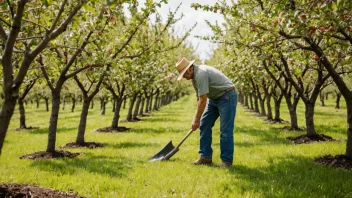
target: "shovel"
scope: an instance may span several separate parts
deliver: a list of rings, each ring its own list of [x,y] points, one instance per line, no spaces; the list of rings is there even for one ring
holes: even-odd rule
[[[182,144],[190,135],[193,131],[192,130],[192,128],[181,141],[175,148],[173,145],[171,140],[160,152],[159,152],[149,159],[147,160],[150,162],[154,161],[169,160],[173,155],[179,151],[179,148]]]

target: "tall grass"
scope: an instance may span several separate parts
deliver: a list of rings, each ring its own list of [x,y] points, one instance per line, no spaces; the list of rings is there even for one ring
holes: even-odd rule
[[[294,145],[284,138],[304,134],[304,132],[286,132],[279,130],[285,125],[281,124],[270,124],[263,122],[264,118],[257,117],[238,104],[235,126],[235,159],[233,167],[229,169],[219,169],[213,166],[195,166],[190,163],[198,158],[199,132],[194,132],[181,147],[179,152],[168,161],[158,162],[146,162],[146,160],[162,149],[171,139],[176,145],[189,130],[195,109],[195,96],[190,96],[181,99],[155,112],[149,117],[144,117],[142,121],[132,123],[120,122],[121,126],[132,128],[130,131],[122,133],[95,133],[95,129],[110,125],[112,117],[111,106],[107,106],[107,112],[106,116],[101,116],[98,107],[89,112],[86,140],[106,143],[106,147],[95,149],[70,149],[71,152],[81,152],[85,154],[72,159],[44,160],[31,161],[18,159],[22,155],[45,150],[47,141],[47,130],[50,114],[44,110],[44,104],[39,110],[29,104],[26,108],[27,112],[27,125],[41,128],[25,131],[17,131],[19,116],[17,112],[13,117],[0,160],[0,182],[33,184],[64,191],[73,191],[84,197],[352,197],[352,191],[350,185],[352,181],[352,172],[341,169],[336,169],[315,164],[313,158],[329,154],[343,154],[346,146],[346,109],[335,110],[333,99],[327,101],[327,107],[316,106],[315,124],[318,133],[323,133],[341,141],[335,142],[317,143],[306,145]],[[67,110],[60,112],[57,139],[57,147],[74,141],[76,136],[80,112],[79,108],[72,114],[67,106]],[[213,159],[216,163],[220,163],[219,142],[219,123],[217,122],[213,131]],[[299,125],[304,127],[304,108],[301,103],[298,109]],[[289,121],[288,112],[283,104],[282,109],[282,118]],[[125,110],[122,113],[122,120],[126,115]]]

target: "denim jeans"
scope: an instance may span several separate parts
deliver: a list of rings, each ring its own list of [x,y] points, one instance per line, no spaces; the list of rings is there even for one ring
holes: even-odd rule
[[[231,163],[233,162],[234,148],[234,136],[233,138],[234,130],[234,122],[236,113],[237,97],[237,92],[224,93],[226,94],[215,100],[211,100],[209,99],[204,112],[201,118],[200,125],[200,144],[199,153],[201,157],[208,158],[212,158],[213,151],[211,146],[212,142],[212,128],[215,122],[220,115],[220,150],[221,154],[220,157],[223,161]]]

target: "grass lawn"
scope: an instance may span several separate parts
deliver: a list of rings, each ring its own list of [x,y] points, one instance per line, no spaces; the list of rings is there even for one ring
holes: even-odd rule
[[[162,149],[171,139],[176,145],[189,130],[195,110],[195,98],[192,94],[153,113],[148,117],[144,117],[142,121],[132,123],[120,122],[120,126],[131,127],[130,131],[122,133],[95,133],[95,129],[110,125],[112,118],[111,106],[108,106],[106,115],[101,117],[97,101],[95,109],[91,110],[88,119],[86,141],[105,143],[107,147],[95,149],[70,149],[71,152],[81,152],[85,154],[72,159],[46,160],[31,161],[18,159],[22,155],[45,150],[47,143],[47,130],[50,114],[44,110],[44,104],[38,109],[31,105],[27,105],[27,125],[41,128],[25,131],[16,131],[19,125],[19,115],[17,111],[13,117],[0,160],[0,182],[33,184],[62,191],[73,191],[84,197],[222,197],[352,197],[352,171],[321,166],[314,163],[314,158],[329,154],[344,154],[346,145],[345,141],[347,128],[345,107],[339,110],[334,109],[334,103],[333,99],[326,101],[327,107],[316,106],[315,123],[317,132],[332,136],[341,141],[303,145],[294,145],[284,138],[291,136],[298,136],[305,132],[289,132],[279,131],[285,124],[268,124],[264,122],[264,118],[256,117],[253,113],[247,112],[245,107],[238,105],[235,127],[235,159],[233,167],[229,169],[218,169],[212,166],[195,166],[190,163],[198,158],[198,144],[199,132],[194,132],[181,147],[179,152],[168,161],[158,162],[146,162],[146,160]],[[72,114],[68,105],[65,110],[60,112],[57,137],[57,147],[75,140],[80,114],[79,106]],[[217,122],[213,134],[213,160],[219,165],[219,123]],[[298,109],[299,125],[304,126],[304,108],[301,102]],[[289,120],[288,111],[283,103],[282,108],[282,119]],[[126,110],[122,111],[122,121],[126,116]]]

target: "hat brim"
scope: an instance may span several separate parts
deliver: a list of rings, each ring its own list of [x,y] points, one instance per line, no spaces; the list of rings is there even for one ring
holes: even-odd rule
[[[178,81],[182,79],[183,77],[183,76],[188,69],[195,61],[196,60],[191,60],[193,61],[190,61],[189,65],[184,68],[180,73],[177,79]]]

